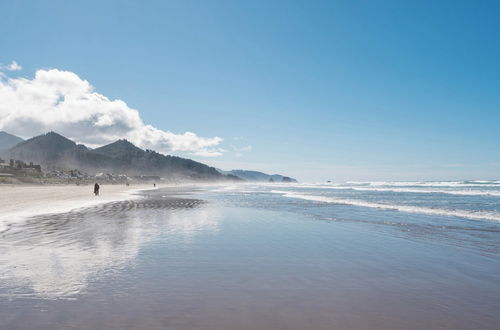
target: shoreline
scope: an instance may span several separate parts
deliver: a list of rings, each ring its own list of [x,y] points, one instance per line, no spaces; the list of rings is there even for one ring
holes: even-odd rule
[[[497,311],[500,304],[500,278],[496,275],[500,265],[499,225],[430,216],[398,214],[368,208],[361,211],[354,207],[289,199],[259,187],[232,189],[211,186],[163,185],[156,190],[150,185],[128,187],[124,186],[101,186],[102,196],[124,200],[63,213],[38,216],[14,224],[1,234],[0,272],[2,276],[0,291],[0,317],[8,328],[136,329],[169,327],[188,330],[205,328],[222,329],[307,329],[311,328],[374,329],[468,328],[497,329],[500,319]],[[78,187],[50,187],[38,197],[47,199]],[[83,188],[85,200],[94,201],[91,185]],[[76,190],[67,196],[71,201],[80,193]],[[141,189],[136,200],[125,200]],[[133,312],[133,319],[123,316]],[[36,196],[36,189],[27,189]]]
[[[0,233],[8,229],[9,226],[13,224],[34,216],[46,214],[55,214],[107,203],[124,200],[141,198],[138,192],[154,189],[151,185],[133,185],[129,186],[121,185],[101,185],[100,195],[96,197],[93,193],[93,185],[62,185],[0,185],[0,208],[2,212],[0,215]]]

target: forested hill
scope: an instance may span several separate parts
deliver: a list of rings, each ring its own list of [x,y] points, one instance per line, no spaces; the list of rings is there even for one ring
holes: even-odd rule
[[[196,180],[234,180],[236,177],[222,174],[214,168],[192,160],[174,156],[166,155],[150,150],[144,150],[125,140],[120,140],[96,149],[90,149],[54,132],[50,132],[19,143],[2,153],[4,157],[18,159],[27,162],[34,162],[46,167],[76,168],[92,172],[100,172],[121,173],[129,175],[157,175],[166,178]]]

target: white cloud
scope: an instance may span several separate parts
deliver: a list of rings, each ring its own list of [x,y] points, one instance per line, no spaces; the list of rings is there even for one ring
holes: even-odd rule
[[[18,71],[22,70],[22,66],[19,65],[16,61],[12,61],[12,63],[8,65],[4,66],[0,66],[0,70],[14,71]]]
[[[122,100],[110,100],[105,96],[96,92],[88,81],[82,79],[73,72],[53,69],[49,70],[38,70],[33,79],[0,77],[0,128],[10,133],[26,137],[40,134],[53,130],[78,142],[91,146],[97,146],[109,143],[121,138],[125,138],[143,148],[149,148],[164,152],[185,152],[195,155],[207,157],[221,155],[225,151],[217,146],[223,141],[220,137],[203,138],[191,132],[177,134],[156,128],[143,122],[138,111],[131,108]]]

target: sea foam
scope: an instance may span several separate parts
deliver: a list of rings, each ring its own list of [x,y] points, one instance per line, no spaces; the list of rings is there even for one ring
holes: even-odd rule
[[[361,200],[345,199],[327,196],[313,195],[277,190],[272,190],[271,193],[280,194],[286,197],[326,203],[348,205],[398,211],[403,212],[442,216],[447,216],[458,217],[477,220],[483,220],[500,221],[500,213],[495,212],[479,211],[455,210],[435,208],[424,207],[403,205],[378,203]]]
[[[491,196],[500,197],[500,190],[484,190],[462,189],[443,189],[435,188],[431,189],[419,188],[405,188],[403,187],[399,188],[395,187],[391,188],[381,187],[370,187],[348,186],[323,186],[307,185],[303,185],[302,188],[313,188],[339,190],[371,191],[380,192],[387,192],[410,193],[424,193],[426,194],[437,193],[454,195],[473,196]]]

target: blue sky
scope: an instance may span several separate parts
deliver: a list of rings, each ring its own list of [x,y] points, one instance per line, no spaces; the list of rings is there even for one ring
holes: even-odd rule
[[[9,75],[32,78],[36,70],[54,68],[73,72],[93,85],[96,91],[112,99],[120,99],[139,111],[143,121],[160,129],[179,133],[190,131],[204,137],[222,137],[223,156],[193,158],[224,169],[241,168],[289,174],[303,181],[461,179],[500,179],[500,1],[146,1],[10,1],[0,3],[0,62],[5,65],[15,60],[24,68]]]

